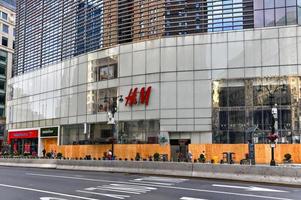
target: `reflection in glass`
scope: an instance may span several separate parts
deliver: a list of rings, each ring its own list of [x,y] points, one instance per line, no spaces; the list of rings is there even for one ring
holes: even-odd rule
[[[300,101],[301,81],[300,77],[268,77],[270,78],[238,79],[221,80],[213,82],[212,101],[213,108],[212,113],[212,126],[214,143],[246,143],[256,135],[256,139],[260,143],[267,143],[267,135],[271,132],[272,124],[271,107],[276,105],[278,112],[278,133],[281,138],[280,143],[293,143],[300,142],[300,134],[297,132],[300,131],[298,106]]]
[[[93,76],[88,79],[92,81],[100,81],[112,79],[117,78],[117,71],[118,67],[117,60],[117,56],[113,56],[115,57],[111,57],[100,59],[94,60],[92,61],[92,65],[93,73],[90,75]]]
[[[154,144],[159,143],[159,138],[158,138],[160,131],[160,124],[158,120],[139,120],[141,121],[122,122],[120,123],[119,128],[119,138],[120,143],[124,144],[128,143],[135,144],[139,143],[139,144],[143,143]]]
[[[264,21],[263,10],[256,10],[258,11],[254,11],[254,26],[257,28],[264,27]]]
[[[275,7],[277,8],[281,7],[285,7],[285,0],[275,0]]]
[[[275,26],[274,10],[275,9],[267,9],[269,10],[265,10],[265,17],[264,15],[265,23],[265,27],[268,27]]]
[[[264,0],[264,8],[266,9],[270,8],[274,8],[275,4],[274,6],[274,0]]]
[[[263,6],[263,2],[265,1],[261,0],[254,0],[254,8],[255,10],[259,9],[263,9],[264,7]],[[280,0],[282,1],[284,0]]]
[[[296,14],[297,10],[296,7],[290,7],[286,9],[287,21],[287,25],[291,25],[296,24],[297,20],[297,15],[296,17],[297,12]]]
[[[285,9],[286,8],[279,8],[275,10],[276,19],[275,19],[277,27],[278,26],[285,25],[286,20]]]
[[[87,92],[87,99],[88,111],[86,111],[90,114],[95,114],[101,112],[108,112],[110,109],[113,103],[113,101],[115,101],[117,97],[117,88],[107,88],[109,89],[92,90]]]

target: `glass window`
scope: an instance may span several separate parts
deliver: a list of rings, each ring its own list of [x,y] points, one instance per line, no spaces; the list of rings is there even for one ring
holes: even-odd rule
[[[275,0],[275,5],[276,9],[278,7],[285,7],[285,0]]]
[[[2,45],[7,47],[8,45],[8,38],[2,36]]]
[[[287,25],[291,25],[296,24],[297,20],[297,12],[296,14],[297,10],[296,7],[290,7],[286,9],[287,21]]]
[[[270,8],[274,8],[275,7],[274,2],[274,0],[264,0],[264,8],[266,9]]]
[[[87,98],[88,106],[88,113],[93,114],[100,112],[108,112],[110,109],[113,102],[117,100],[117,89],[115,88],[111,88],[107,89],[95,90],[88,92]]]
[[[7,20],[8,18],[8,17],[7,13],[6,13],[2,11],[2,19]]]
[[[255,10],[259,9],[263,9],[263,0],[254,0],[254,8]]]
[[[286,21],[285,8],[277,8],[275,11],[276,17],[275,22],[276,20],[276,25],[278,26],[285,25],[286,23]]]
[[[5,62],[7,61],[7,52],[3,51],[0,50],[0,61]]]
[[[286,0],[286,4],[287,8],[289,6],[296,6],[297,3],[296,0]]]
[[[268,27],[275,26],[275,22],[274,9],[267,9],[269,10],[265,10],[265,27]]]
[[[263,10],[257,10],[259,11],[255,11],[254,14],[254,24],[255,28],[264,27],[264,21]]]
[[[126,143],[158,143],[158,137],[160,130],[160,124],[158,120],[142,120],[138,121],[124,122],[119,125],[119,129],[118,134],[119,132],[119,139],[118,137],[119,142],[123,144]]]
[[[92,79],[93,79],[96,81],[100,81],[117,78],[117,69],[118,67],[117,62],[117,58],[111,59],[113,58],[106,58],[102,59],[99,59],[91,62],[94,69],[94,74]]]
[[[88,139],[87,141],[88,134],[84,134],[84,125],[82,124],[78,124],[74,125],[70,125],[62,126],[61,131],[61,135],[60,140],[61,145],[72,145],[83,144],[87,144]]]
[[[229,100],[229,105],[230,107],[235,106],[244,106],[245,104],[245,91],[244,87],[229,87],[228,93],[229,92],[228,96]]]
[[[298,23],[300,26],[301,22],[301,7],[298,7]]]
[[[5,24],[2,24],[2,31],[5,33],[9,33],[9,26]]]

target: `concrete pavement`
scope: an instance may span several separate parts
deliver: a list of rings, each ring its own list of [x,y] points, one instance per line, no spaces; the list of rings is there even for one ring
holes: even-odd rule
[[[299,200],[301,195],[301,189],[294,187],[288,187],[264,184],[241,183],[241,182],[200,179],[193,179],[177,177],[166,177],[118,173],[93,172],[43,169],[4,167],[0,167],[0,199],[3,200],[69,200],[73,199],[100,200],[120,199],[139,200],[154,200],[152,199],[163,200],[236,200],[240,199],[249,200],[262,199],[285,200]]]

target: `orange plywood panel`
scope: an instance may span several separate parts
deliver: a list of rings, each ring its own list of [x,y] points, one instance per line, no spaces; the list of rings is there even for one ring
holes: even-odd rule
[[[45,138],[41,140],[46,151],[47,152],[56,151],[56,152],[58,151],[57,138]]]
[[[147,159],[151,156],[152,156],[156,153],[163,154],[167,154],[169,159],[170,157],[170,145],[150,144],[116,144],[114,147],[115,154],[117,157],[118,160],[120,158],[124,160],[126,157],[129,161],[131,159],[135,159],[137,153],[139,153],[142,159]]]

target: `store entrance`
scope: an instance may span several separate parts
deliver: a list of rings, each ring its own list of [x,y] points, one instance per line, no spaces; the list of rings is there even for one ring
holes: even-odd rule
[[[15,155],[28,155],[37,156],[38,148],[38,140],[37,138],[34,138],[30,139],[14,139],[11,141],[12,153]]]
[[[188,151],[188,146],[190,143],[190,139],[172,139],[170,140],[171,150],[171,157],[172,161],[177,162],[184,162],[188,161],[187,157]]]

